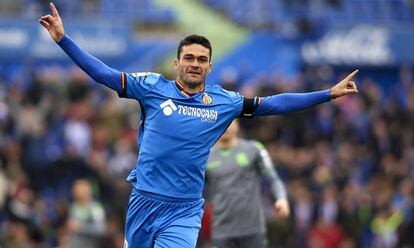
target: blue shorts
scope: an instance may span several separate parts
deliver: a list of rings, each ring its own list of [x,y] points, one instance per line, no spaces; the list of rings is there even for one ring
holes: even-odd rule
[[[198,235],[201,225],[201,221],[204,209],[204,201],[202,198],[189,200],[183,200],[174,198],[170,198],[138,190],[133,187],[129,200],[125,229],[125,241],[124,248],[195,248]]]

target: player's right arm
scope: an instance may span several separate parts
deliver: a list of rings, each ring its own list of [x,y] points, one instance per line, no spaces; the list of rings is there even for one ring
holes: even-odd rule
[[[121,95],[125,92],[127,83],[127,78],[129,75],[109,67],[77,45],[70,37],[65,34],[63,23],[58,11],[53,3],[50,3],[50,7],[54,16],[48,15],[43,16],[39,19],[39,23],[48,31],[51,37],[64,51],[81,69],[97,82],[105,85],[116,91]],[[134,92],[140,91],[138,89]]]

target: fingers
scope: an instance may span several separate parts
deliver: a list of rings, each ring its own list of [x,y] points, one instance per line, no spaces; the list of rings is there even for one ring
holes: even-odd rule
[[[353,94],[358,93],[358,90],[356,89],[350,89],[352,90],[347,90],[346,94]]]
[[[42,16],[39,20],[42,20],[46,22],[50,25],[54,22],[54,18],[50,15],[44,15],[46,16]]]
[[[358,93],[358,90],[355,82],[351,80],[353,79],[353,77],[357,74],[359,70],[357,69],[347,76],[343,81],[344,82],[346,86],[346,90],[345,93],[347,94],[351,94]]]
[[[357,89],[356,83],[353,81],[349,81],[348,84],[347,88],[350,89]]]
[[[357,87],[354,81],[350,81],[348,82],[346,87],[347,91],[348,94],[357,93],[358,91]]]
[[[353,77],[357,74],[359,70],[357,69],[355,70],[351,73],[344,79],[348,80],[352,80]]]
[[[284,218],[283,219],[289,216],[290,212],[288,203],[286,201],[282,200],[281,200],[277,202],[276,201],[275,207],[276,211],[276,215],[280,218]]]
[[[280,208],[278,209],[277,210],[277,216],[280,218],[285,218],[289,216],[289,212],[288,209],[284,208]]]
[[[50,4],[50,7],[52,11],[54,17],[60,18],[59,14],[57,9],[53,3],[52,1]]]
[[[38,20],[40,24],[48,30],[49,30],[50,26],[49,23],[42,19],[40,19]]]

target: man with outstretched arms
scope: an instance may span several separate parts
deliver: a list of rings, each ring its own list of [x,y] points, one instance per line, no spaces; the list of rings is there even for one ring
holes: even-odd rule
[[[299,94],[281,94],[262,98],[258,97],[247,99],[237,93],[224,90],[219,86],[207,86],[204,79],[211,69],[211,57],[212,51],[210,43],[205,37],[194,35],[187,36],[179,44],[174,66],[177,71],[176,81],[165,80],[162,75],[154,73],[124,73],[109,67],[79,47],[64,31],[63,23],[55,6],[51,2],[52,15],[42,16],[38,21],[49,33],[52,38],[77,65],[96,81],[118,92],[119,96],[137,100],[141,106],[141,121],[138,136],[139,156],[135,167],[127,178],[133,185],[128,207],[125,230],[125,247],[152,247],[194,247],[200,227],[204,201],[202,195],[205,168],[210,149],[234,119],[241,116],[277,115],[305,109],[341,96],[357,92],[356,84],[351,80],[357,72],[356,70],[329,90]]]

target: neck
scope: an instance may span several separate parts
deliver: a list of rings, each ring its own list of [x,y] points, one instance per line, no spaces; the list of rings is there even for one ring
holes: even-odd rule
[[[233,148],[237,143],[238,139],[237,137],[233,137],[235,138],[231,138],[227,140],[220,140],[220,142],[218,144],[221,149],[225,150]]]
[[[180,89],[186,93],[191,94],[196,94],[204,90],[205,83],[195,84],[190,84],[182,81],[178,78],[177,77],[176,82],[177,84]]]

